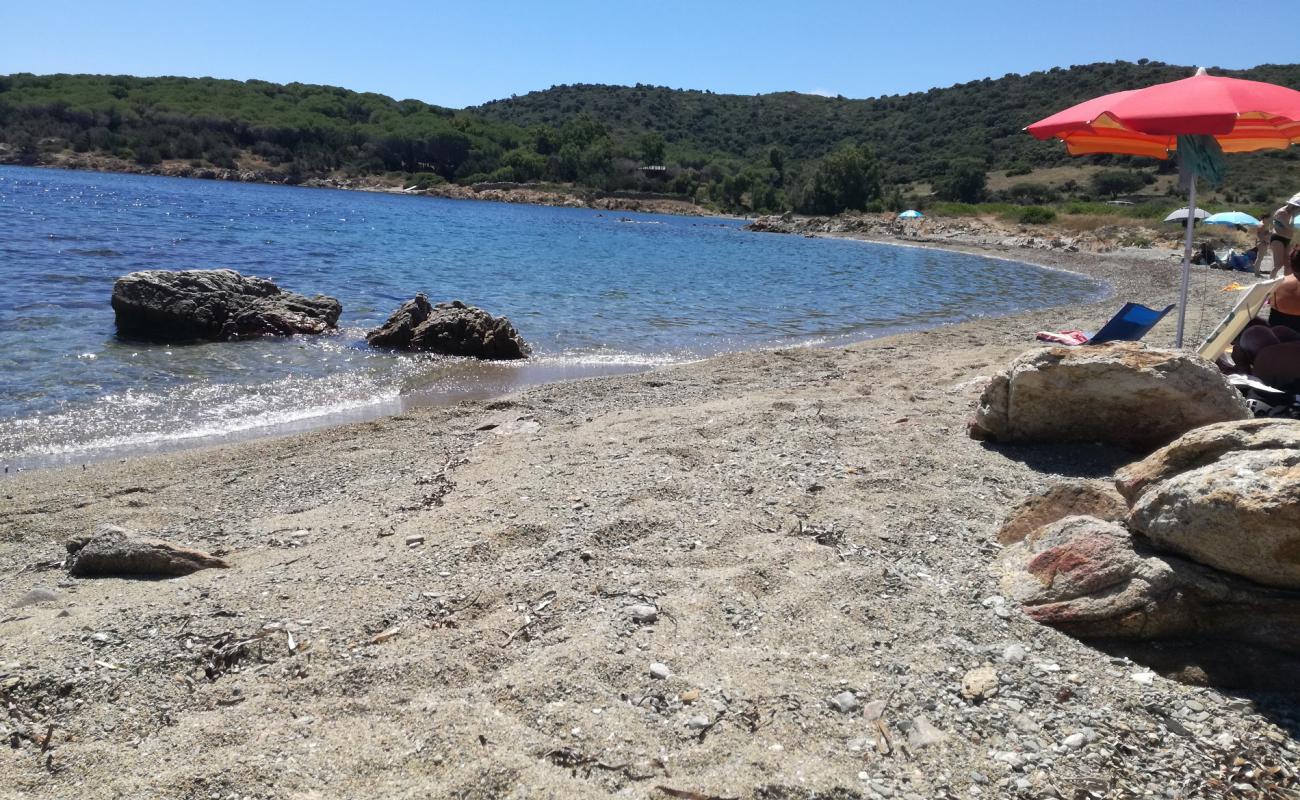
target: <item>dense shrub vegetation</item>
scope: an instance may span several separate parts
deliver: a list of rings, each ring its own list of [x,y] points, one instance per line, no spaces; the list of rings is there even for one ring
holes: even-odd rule
[[[1025,205],[1114,197],[1139,191],[1172,166],[1149,160],[1096,156],[1082,162],[1107,166],[1090,180],[1053,187],[1027,179],[991,193],[987,173],[1019,176],[1072,162],[1059,142],[1040,143],[1021,131],[1024,125],[1071,104],[1103,93],[1185,77],[1191,69],[1157,63],[1115,62],[986,79],[916,94],[855,100],[790,93],[744,96],[646,86],[565,85],[460,111],[332,87],[231,80],[77,75],[0,75],[0,140],[5,160],[37,164],[58,151],[105,155],[149,165],[179,161],[195,167],[257,168],[294,182],[308,176],[394,174],[419,187],[445,182],[546,182],[605,192],[638,191],[674,195],[734,211],[884,209],[924,201],[904,194],[928,186],[937,200],[967,203],[996,200]],[[1294,151],[1231,157],[1228,190],[1246,201],[1266,202],[1295,192]],[[1300,66],[1265,66],[1230,74],[1300,87]]]

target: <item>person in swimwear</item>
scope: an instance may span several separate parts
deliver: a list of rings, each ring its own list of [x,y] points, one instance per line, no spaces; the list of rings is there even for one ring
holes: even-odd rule
[[[1273,258],[1273,266],[1269,277],[1276,277],[1279,272],[1287,268],[1289,264],[1289,253],[1294,235],[1294,218],[1296,213],[1300,208],[1300,193],[1291,197],[1283,206],[1273,213],[1272,219],[1269,248]]]
[[[1297,269],[1300,269],[1300,248],[1291,253],[1291,259],[1286,263],[1285,272],[1286,278],[1277,286],[1272,295],[1268,322],[1270,326],[1284,326],[1300,332],[1300,279],[1297,275]]]
[[[1261,224],[1256,232],[1256,255],[1254,265],[1256,277],[1263,276],[1263,263],[1271,248],[1272,227],[1271,222],[1271,214],[1264,214],[1261,219]]]

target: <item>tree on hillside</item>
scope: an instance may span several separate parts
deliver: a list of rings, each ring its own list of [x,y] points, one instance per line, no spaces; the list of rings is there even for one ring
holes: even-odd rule
[[[879,166],[873,153],[869,148],[852,145],[846,145],[828,155],[819,162],[810,181],[804,191],[800,210],[820,214],[833,214],[848,210],[864,210],[868,204],[879,199],[881,194],[881,180]]]
[[[1108,196],[1113,199],[1119,195],[1131,193],[1141,190],[1146,184],[1144,177],[1138,173],[1119,170],[1108,170],[1094,174],[1090,180],[1090,185],[1093,192],[1098,195]]]
[[[967,203],[977,203],[984,199],[987,177],[983,165],[973,161],[957,162],[934,183],[934,192],[939,199]]]
[[[665,139],[657,132],[648,132],[642,136],[640,143],[642,160],[645,165],[660,165],[664,164],[665,148]]]

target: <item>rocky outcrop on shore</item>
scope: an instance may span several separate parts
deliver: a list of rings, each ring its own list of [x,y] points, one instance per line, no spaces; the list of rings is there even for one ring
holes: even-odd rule
[[[112,301],[119,335],[158,341],[178,342],[199,340],[218,341],[299,334],[319,334],[336,327],[342,308],[337,298],[319,295],[310,298],[282,289],[270,280],[242,275],[232,269],[171,271],[154,270],[131,273],[118,279],[113,286]]]
[[[1006,443],[1101,442],[1140,452],[1147,452],[1197,427],[1217,422],[1246,419],[1252,417],[1239,392],[1209,363],[1176,351],[1145,347],[1139,343],[1119,342],[1102,346],[1039,348],[1021,355],[1006,370],[994,376],[983,392],[967,430],[973,438]]]
[[[458,300],[432,305],[424,294],[417,294],[413,299],[405,303],[380,327],[366,333],[367,342],[372,346],[493,360],[523,359],[529,355],[530,347],[506,317],[496,317],[480,308],[469,306]]]
[[[1220,680],[1258,685],[1269,677],[1235,663],[1240,647],[1278,653],[1300,665],[1300,490],[1300,421],[1269,419],[1221,423],[1199,428],[1118,473],[1115,482],[1127,504],[1124,515],[1092,516],[1056,486],[1016,510],[1005,521],[999,539],[1010,543],[996,564],[1004,592],[1033,619],[1082,638],[1167,642],[1175,640],[1189,651],[1183,656]],[[1045,523],[1025,534],[1026,509],[1033,509]],[[1055,505],[1058,515],[1043,511]]]
[[[941,244],[959,244],[1000,250],[1019,249],[1105,253],[1130,244],[1164,242],[1167,233],[1129,224],[1106,225],[1093,230],[1074,233],[1055,230],[1048,226],[1008,223],[985,217],[926,218],[923,222],[897,219],[894,213],[876,214],[848,212],[830,217],[801,217],[790,214],[760,217],[745,226],[748,231],[793,234],[808,236],[827,235]]]

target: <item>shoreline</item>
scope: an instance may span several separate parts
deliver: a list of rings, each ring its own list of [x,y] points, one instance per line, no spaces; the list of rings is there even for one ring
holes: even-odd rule
[[[160,167],[146,167],[96,156],[94,161],[85,164],[78,158],[65,158],[56,163],[22,164],[0,161],[0,167],[63,170],[81,172],[214,181],[312,189],[333,189],[395,195],[556,207],[583,208],[601,211],[620,211],[688,217],[712,217],[749,221],[749,216],[739,216],[701,207],[687,200],[673,200],[657,197],[623,197],[574,188],[568,191],[520,184],[510,188],[487,184],[484,188],[446,183],[423,189],[408,189],[381,176],[362,176],[354,178],[312,177],[293,184],[256,169],[230,168],[193,168],[184,163]]]
[[[88,466],[92,464],[238,444],[244,442],[287,437],[337,426],[377,420],[425,407],[453,406],[464,401],[491,401],[539,386],[618,375],[651,372],[664,367],[732,357],[740,354],[788,349],[845,347],[885,337],[936,329],[971,321],[956,320],[935,325],[899,325],[871,335],[847,334],[826,340],[767,345],[748,350],[720,352],[665,365],[551,364],[468,362],[452,366],[453,371],[482,375],[497,373],[492,381],[475,380],[471,386],[452,391],[441,390],[433,383],[418,391],[315,414],[303,414],[284,422],[246,425],[232,430],[170,437],[105,447],[79,449],[70,445],[61,452],[22,455],[17,453],[0,455],[0,483],[7,477],[35,471]],[[888,246],[960,253],[1097,280],[1087,272],[1037,260],[1000,255],[976,244],[920,242],[867,237],[850,234],[816,234],[814,238],[832,238]],[[1101,302],[1112,296],[1114,290],[1109,281],[1098,279],[1098,289],[1091,302]],[[1062,304],[977,319],[993,319],[1063,307]],[[532,377],[525,377],[523,373],[540,373]]]
[[[1034,346],[1034,330],[1097,325],[1128,299],[1155,304],[1177,292],[1177,271],[1140,254],[1039,253],[1030,262],[1103,279],[1113,292],[1096,302],[1028,311],[833,346],[753,351],[645,372],[539,385],[489,401],[475,400],[277,438],[16,476],[0,485],[0,638],[6,645],[0,683],[16,710],[17,747],[0,749],[0,778],[17,792],[48,797],[287,795],[494,797],[525,791],[548,796],[662,798],[659,786],[721,797],[916,796],[1066,797],[1100,775],[1111,795],[1211,794],[1212,783],[1300,758],[1300,706],[1274,697],[1175,682],[1004,609],[991,571],[999,519],[1007,508],[1058,477],[1104,477],[1133,456],[1095,447],[994,447],[967,438],[963,422],[989,375]],[[222,555],[232,566],[168,580],[68,579],[57,566],[65,539],[104,523],[121,525]],[[961,698],[962,675],[985,664],[997,670],[999,693],[978,705]],[[833,704],[846,691],[882,710],[877,721]],[[1215,279],[1193,294],[1215,308],[1235,301]],[[54,599],[15,608],[16,599],[39,587]],[[629,608],[650,603],[655,621],[633,621]],[[1167,346],[1174,327],[1164,322],[1147,339]]]

